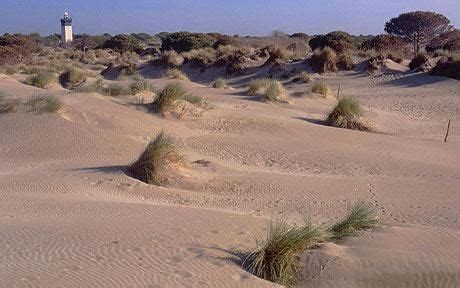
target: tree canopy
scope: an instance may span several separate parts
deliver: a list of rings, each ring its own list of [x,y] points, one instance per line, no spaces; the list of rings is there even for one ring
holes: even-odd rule
[[[395,18],[393,18],[385,24],[385,31],[392,35],[399,36],[405,39],[413,45],[414,53],[416,54],[424,47],[430,43],[432,39],[452,29],[449,19],[442,15],[433,12],[415,11],[417,12],[404,13]]]

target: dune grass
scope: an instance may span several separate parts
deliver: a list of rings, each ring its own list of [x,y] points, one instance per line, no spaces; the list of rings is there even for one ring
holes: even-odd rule
[[[337,240],[342,239],[346,237],[355,236],[358,231],[372,228],[380,226],[381,221],[378,216],[375,209],[372,205],[362,202],[358,202],[351,207],[348,212],[346,216],[340,221],[330,226],[329,230],[331,233],[333,239]]]
[[[308,221],[302,226],[289,226],[285,218],[280,221],[271,222],[266,240],[259,244],[257,248],[248,254],[244,261],[243,266],[251,273],[259,277],[272,282],[287,286],[294,285],[298,279],[301,266],[299,256],[306,250],[318,245],[328,239],[328,232],[320,226],[314,225]]]
[[[195,105],[204,107],[208,105],[207,101],[203,98],[199,96],[189,94],[183,89],[181,85],[177,83],[173,83],[168,85],[161,90],[155,100],[152,104],[153,111],[157,113],[163,114],[166,112],[173,110],[178,107],[180,101],[185,101]]]
[[[364,131],[368,131],[371,129],[363,124],[360,119],[363,113],[360,105],[358,101],[352,98],[346,97],[339,100],[339,101],[333,110],[328,116],[326,120],[327,124],[330,126],[341,128]]]
[[[227,88],[227,83],[225,79],[221,78],[217,78],[212,85],[213,88],[219,89],[223,89]]]
[[[295,77],[293,80],[293,82],[298,83],[308,83],[310,82],[310,78],[308,73],[304,71],[302,72],[301,72],[299,76]]]
[[[0,91],[0,113],[14,113],[18,111],[20,104],[21,103],[17,100],[13,99],[6,99],[6,93],[5,93],[2,91]]]
[[[131,89],[125,85],[120,83],[111,83],[104,87],[103,87],[100,89],[102,93],[103,94],[107,96],[111,96],[113,97],[125,95],[130,95],[131,93]]]
[[[319,49],[315,50],[310,60],[310,62],[315,71],[319,73],[336,72],[337,70],[336,61],[337,63],[337,57],[336,53],[333,49],[329,47],[326,47],[320,50]]]
[[[329,90],[329,88],[325,82],[317,82],[313,84],[312,88],[312,92],[315,93],[323,95],[325,98],[328,94]]]
[[[62,101],[57,98],[58,97],[47,95],[37,95],[39,96],[34,96],[28,99],[27,100],[24,104],[28,109],[34,112],[45,113],[57,113],[63,106],[63,105]]]
[[[157,90],[155,86],[150,82],[146,80],[141,78],[142,79],[138,79],[132,83],[130,85],[131,94],[134,95],[135,95],[141,92],[156,92]]]
[[[307,217],[303,225],[288,225],[286,217],[278,221],[271,221],[268,232],[265,240],[257,243],[257,248],[246,254],[242,266],[249,272],[263,279],[286,286],[292,286],[296,284],[300,276],[299,273],[301,269],[300,255],[309,249],[313,249],[324,243],[343,239],[347,237],[354,236],[360,231],[380,226],[381,222],[376,211],[372,205],[362,202],[358,202],[351,207],[344,218],[338,222],[326,225],[316,225],[311,223]]]
[[[250,81],[247,93],[250,95],[259,95],[263,101],[272,102],[280,101],[285,102],[281,100],[281,99],[285,92],[282,83],[276,80],[272,79],[258,79]]]
[[[166,76],[173,79],[185,81],[190,81],[190,80],[187,75],[184,74],[181,70],[177,69],[168,69],[166,72]]]
[[[51,72],[41,71],[36,74],[30,75],[30,76],[26,78],[26,83],[33,86],[40,88],[46,88],[51,84],[57,82],[56,76]]]
[[[247,92],[250,95],[255,95],[259,92],[263,90],[268,84],[270,80],[271,79],[255,79],[250,82],[249,85]]]
[[[75,68],[70,68],[60,74],[59,79],[59,81],[63,87],[68,89],[72,89],[81,84],[85,82],[87,78],[87,74],[83,71],[79,69]]]
[[[136,178],[148,184],[160,185],[164,185],[168,183],[168,177],[170,170],[173,166],[181,166],[185,165],[185,160],[183,155],[179,151],[172,138],[163,131],[157,135],[155,139],[149,143],[145,150],[135,162],[128,168],[128,172],[132,174]]]

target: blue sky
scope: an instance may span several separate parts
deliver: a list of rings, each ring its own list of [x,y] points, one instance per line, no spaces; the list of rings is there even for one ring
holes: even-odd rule
[[[290,33],[301,32],[316,34],[337,30],[342,30],[355,34],[377,34],[383,32],[384,22],[404,12],[419,10],[428,10],[441,13],[448,17],[456,27],[460,27],[460,0],[90,0],[1,0],[0,17],[0,33],[21,33],[38,32],[45,35],[60,32],[59,19],[67,9],[74,20],[74,33],[100,34],[105,32],[113,34],[117,33],[146,32],[152,34],[163,31],[177,31],[182,30],[204,32],[216,32],[245,35],[267,35],[275,29]]]

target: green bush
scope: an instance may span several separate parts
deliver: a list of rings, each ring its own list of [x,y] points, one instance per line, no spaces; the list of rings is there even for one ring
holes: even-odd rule
[[[438,62],[436,66],[432,69],[430,73],[433,75],[440,76],[449,77],[455,79],[460,80],[460,60],[456,61],[453,59],[451,60],[442,60]]]
[[[126,52],[133,52],[138,53],[142,52],[142,48],[140,44],[139,40],[129,35],[121,34],[119,34],[109,39],[104,43],[103,48],[110,49],[114,50],[121,53]]]
[[[426,54],[422,53],[419,53],[413,58],[409,65],[409,68],[412,70],[417,69],[428,63],[429,59]]]
[[[336,52],[340,54],[345,52],[348,50],[354,50],[358,48],[360,42],[356,38],[349,34],[345,32],[339,31],[335,31],[329,33],[325,35],[319,35],[312,38],[309,42],[309,44],[312,50],[321,49],[328,47],[332,48]]]
[[[174,50],[179,53],[201,48],[212,47],[217,40],[216,38],[210,35],[201,33],[179,32],[175,32],[177,33],[172,33],[165,36],[162,40],[162,44],[161,48],[163,51]]]

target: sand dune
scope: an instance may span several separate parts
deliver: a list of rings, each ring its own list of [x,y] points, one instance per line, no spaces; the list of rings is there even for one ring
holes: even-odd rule
[[[375,203],[384,219],[385,227],[341,243],[329,244],[304,256],[306,265],[305,278],[299,287],[457,287],[460,282],[460,231],[460,196],[460,124],[460,81],[420,74],[408,74],[399,67],[391,67],[393,71],[372,77],[354,72],[339,73],[334,76],[315,76],[326,81],[334,91],[341,84],[343,95],[357,97],[366,108],[366,116],[379,133],[367,133],[322,126],[320,122],[336,102],[333,98],[326,99],[307,93],[305,97],[292,97],[292,104],[268,104],[248,99],[241,87],[221,90],[190,82],[181,83],[190,92],[205,97],[215,107],[200,118],[181,120],[163,118],[117,99],[89,93],[71,93],[66,90],[44,90],[30,87],[8,76],[0,76],[0,89],[12,97],[22,98],[42,93],[57,95],[64,103],[64,109],[57,114],[16,113],[0,115],[0,287],[272,287],[276,285],[253,276],[242,269],[238,251],[254,248],[256,237],[264,236],[269,218],[278,215],[289,215],[292,221],[298,220],[301,212],[307,212],[318,222],[337,219],[353,201],[362,200]],[[182,179],[166,188],[147,185],[124,174],[126,166],[137,158],[147,144],[163,129],[177,138],[189,162],[189,168]],[[289,94],[311,90],[311,84],[286,84]],[[448,143],[443,142],[448,118],[453,121]],[[150,80],[159,88],[172,81],[164,79]]]

